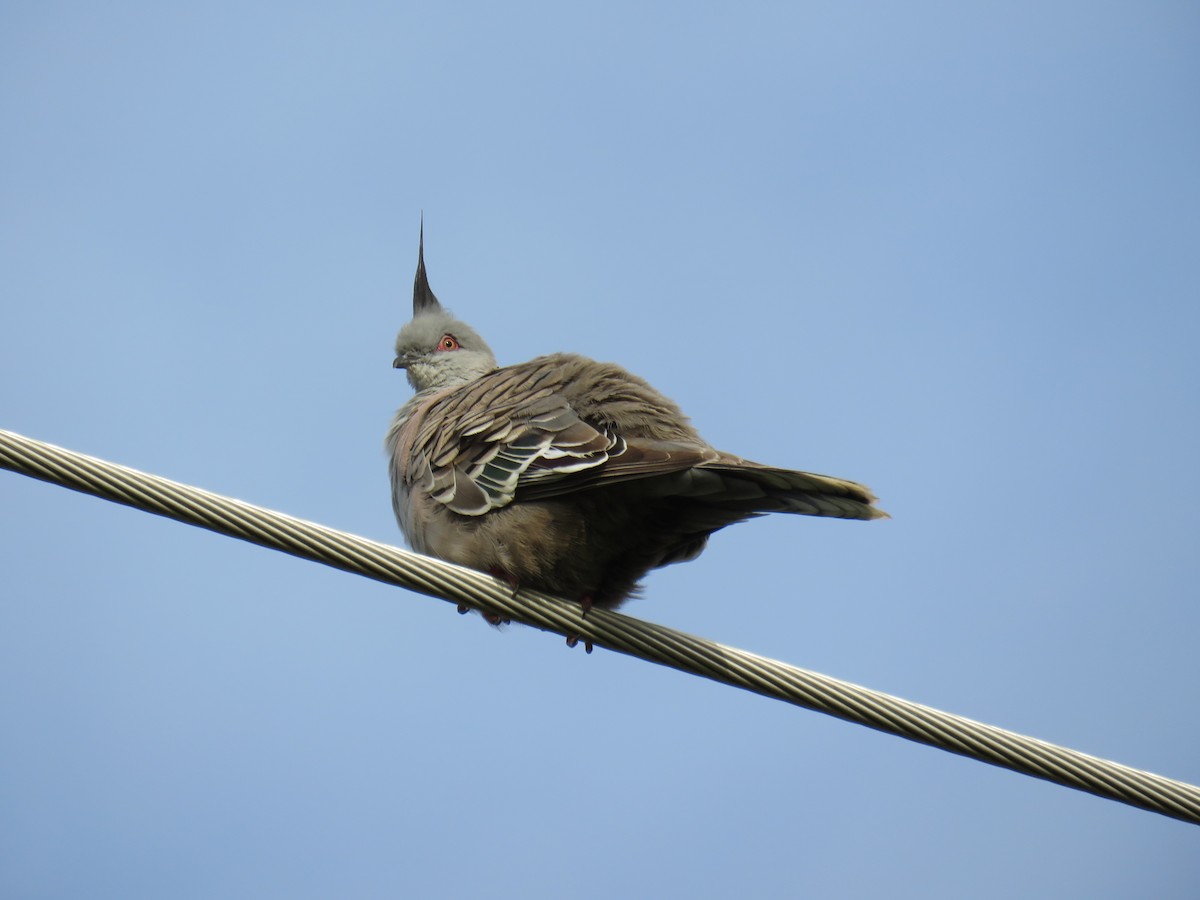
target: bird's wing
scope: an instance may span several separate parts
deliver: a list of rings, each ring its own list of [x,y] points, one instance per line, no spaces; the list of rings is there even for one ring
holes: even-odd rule
[[[573,358],[547,357],[501,369],[473,382],[436,396],[413,424],[415,432],[406,444],[408,480],[456,513],[476,516],[511,503],[519,494],[522,499],[540,499],[612,483],[682,471],[721,456],[701,443],[643,438],[634,433],[626,437],[620,423],[597,415],[587,422],[575,407],[590,405],[571,400],[579,385],[568,383],[580,374]]]
[[[615,366],[561,353],[498,370],[469,384],[437,395],[412,420],[398,446],[405,479],[457,514],[478,516],[518,500],[538,500],[637,480],[639,498],[682,497],[719,510],[722,524],[771,511],[867,520],[887,515],[873,505],[874,497],[866,487],[844,479],[766,466],[711,449],[696,433],[676,406],[640,379]]]

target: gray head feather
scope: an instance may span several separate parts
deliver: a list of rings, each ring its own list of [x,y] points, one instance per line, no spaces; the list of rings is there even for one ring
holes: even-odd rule
[[[423,391],[468,383],[496,369],[497,362],[489,346],[469,325],[456,319],[440,303],[429,285],[423,257],[423,221],[419,241],[418,264],[414,281],[413,318],[401,330],[396,338],[394,367],[406,369],[409,382],[416,391]]]

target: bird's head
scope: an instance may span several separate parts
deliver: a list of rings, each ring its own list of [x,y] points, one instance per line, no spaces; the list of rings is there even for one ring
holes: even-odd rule
[[[423,228],[422,224],[417,268],[414,284],[413,317],[400,331],[396,339],[394,367],[405,369],[410,383],[416,391],[453,386],[472,381],[498,368],[495,356],[485,341],[469,326],[453,317],[440,303],[429,286],[423,258]]]

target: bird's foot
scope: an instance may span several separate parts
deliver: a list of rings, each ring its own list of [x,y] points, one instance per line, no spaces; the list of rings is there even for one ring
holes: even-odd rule
[[[498,566],[490,566],[487,570],[488,574],[507,583],[512,591],[514,596],[518,593],[520,586],[519,581],[515,575]]]
[[[566,643],[569,648],[574,648],[581,641],[578,635],[567,635],[566,639]],[[591,654],[593,650],[593,643],[589,640],[584,639],[583,642],[586,654]]]
[[[519,582],[515,575],[497,566],[491,566],[487,570],[490,575],[503,581],[512,589],[512,597],[515,597],[519,590]],[[490,624],[498,627],[509,623],[512,621],[499,614],[481,611],[483,618]]]
[[[499,627],[506,624],[510,624],[510,620],[498,614],[480,610],[480,614],[488,624]],[[456,608],[457,612],[462,615],[469,613],[473,607],[463,603],[459,603]]]
[[[591,594],[585,594],[580,598],[580,602],[582,609],[582,617],[586,617],[593,607],[593,599]],[[573,648],[581,641],[578,635],[567,634],[566,641],[568,647]],[[586,653],[590,654],[593,649],[592,641],[584,639],[583,642]]]

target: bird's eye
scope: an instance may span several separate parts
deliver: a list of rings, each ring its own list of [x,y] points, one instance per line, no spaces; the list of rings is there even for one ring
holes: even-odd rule
[[[456,338],[449,334],[447,334],[442,337],[437,346],[437,350],[442,351],[451,351],[459,349],[460,345]]]

